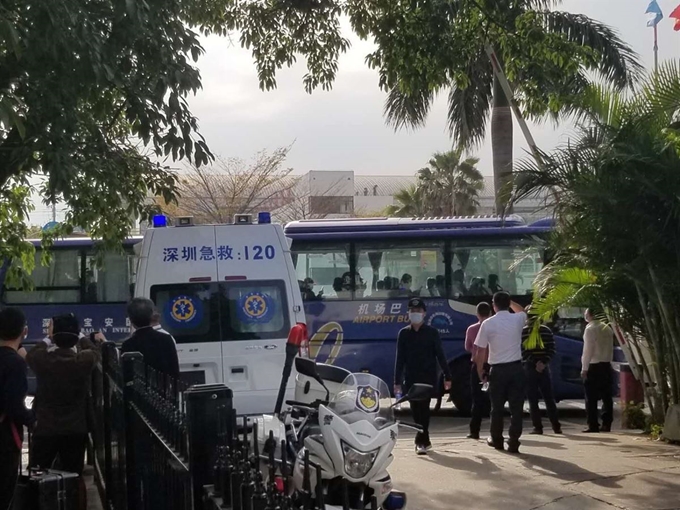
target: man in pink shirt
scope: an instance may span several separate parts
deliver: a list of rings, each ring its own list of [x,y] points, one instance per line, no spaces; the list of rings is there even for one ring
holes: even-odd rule
[[[470,427],[470,432],[467,437],[471,439],[479,439],[480,435],[481,424],[483,416],[488,416],[490,405],[489,397],[487,393],[482,390],[482,382],[480,379],[475,361],[478,355],[485,355],[485,365],[488,359],[488,349],[481,349],[474,345],[474,344],[483,321],[490,317],[491,313],[491,307],[487,302],[482,302],[477,305],[476,311],[478,322],[468,327],[465,339],[465,350],[471,354],[472,362],[470,376],[470,383],[472,399],[472,403]]]

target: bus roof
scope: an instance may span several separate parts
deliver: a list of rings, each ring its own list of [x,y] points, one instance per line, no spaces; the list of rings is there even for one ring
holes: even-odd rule
[[[88,247],[93,246],[97,241],[89,237],[75,237],[71,238],[67,238],[55,239],[53,247],[56,248],[79,247]],[[138,243],[143,239],[143,236],[133,236],[122,241],[124,246],[133,246]],[[41,239],[28,239],[27,241],[33,244],[38,249],[41,245]]]
[[[285,226],[284,233],[293,240],[326,240],[368,238],[439,237],[472,237],[530,235],[542,234],[552,230],[552,220],[540,220],[529,225],[518,215],[510,215],[506,217],[490,216],[424,218],[372,218],[309,220],[294,221]]]

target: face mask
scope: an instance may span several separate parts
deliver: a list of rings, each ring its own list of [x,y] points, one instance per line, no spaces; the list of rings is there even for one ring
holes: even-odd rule
[[[422,323],[424,318],[424,314],[419,312],[409,312],[409,318],[410,322],[414,324],[418,324]]]

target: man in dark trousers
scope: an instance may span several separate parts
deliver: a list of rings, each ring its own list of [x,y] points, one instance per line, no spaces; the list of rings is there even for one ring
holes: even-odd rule
[[[133,334],[123,342],[120,353],[137,352],[141,353],[147,366],[176,380],[179,376],[179,364],[176,346],[172,336],[167,333],[155,330],[153,321],[155,309],[154,303],[150,300],[145,298],[135,298],[127,305],[127,313],[131,323],[135,330]]]
[[[505,402],[509,404],[511,415],[511,424],[509,428],[508,452],[519,453],[520,440],[523,424],[523,409],[525,397],[525,389],[521,347],[522,339],[522,330],[526,323],[527,315],[519,304],[512,302],[509,294],[502,291],[493,295],[494,316],[483,322],[474,345],[480,348],[476,357],[476,362],[480,379],[484,380],[484,351],[488,348],[488,362],[491,368],[488,376],[491,405],[491,436],[487,441],[489,445],[499,450],[504,450],[504,440],[503,435]]]
[[[483,322],[491,316],[491,307],[487,302],[482,302],[477,305],[476,309],[478,322],[468,327],[465,339],[465,350],[471,354],[472,363],[470,373],[470,387],[472,398],[472,405],[471,414],[469,439],[479,439],[482,420],[485,415],[488,417],[488,412],[490,404],[489,399],[488,392],[482,391],[482,382],[479,376],[475,360],[479,348],[474,345],[476,339],[480,328]],[[485,366],[485,373],[488,373],[488,364],[485,356],[484,362]],[[485,354],[488,354],[488,350],[485,350]]]
[[[582,370],[581,375],[585,383],[586,406],[588,425],[584,432],[587,433],[610,432],[613,420],[612,371],[611,363],[613,359],[613,351],[614,341],[612,329],[598,319],[590,307],[585,313],[585,319],[587,323],[584,333],[584,339],[582,359]],[[602,400],[602,426],[600,426],[598,414],[598,400]]]
[[[523,347],[522,351],[526,385],[526,392],[530,407],[530,413],[533,425],[533,429],[531,433],[539,435],[543,434],[543,427],[539,405],[539,394],[544,400],[548,416],[555,434],[561,434],[562,432],[553,391],[550,367],[550,362],[556,351],[554,338],[551,329],[545,325],[541,325],[539,329],[541,342],[529,349],[526,345],[531,333],[531,325],[529,324],[523,329],[522,336]]]
[[[27,364],[19,353],[21,344],[27,333],[26,319],[23,313],[17,308],[6,308],[0,311],[0,510],[6,510],[10,508],[14,493],[19,469],[24,433],[24,426],[32,425],[35,420],[33,412],[25,407],[25,400],[28,388],[27,379]]]
[[[424,324],[426,309],[425,302],[420,298],[411,298],[408,303],[408,310],[410,325],[402,329],[398,334],[394,381],[395,381],[394,394],[402,393],[402,383],[404,392],[408,392],[410,386],[416,383],[422,383],[437,386],[437,364],[445,374],[444,389],[449,392],[451,385],[451,376],[442,347],[439,333],[435,328]],[[432,447],[429,435],[430,409],[430,398],[422,401],[414,401],[410,403],[414,421],[424,429],[415,436],[415,448],[418,455],[425,455]]]

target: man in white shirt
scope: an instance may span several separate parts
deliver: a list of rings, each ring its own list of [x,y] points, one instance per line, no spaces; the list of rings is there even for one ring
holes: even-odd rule
[[[475,357],[480,379],[483,379],[484,359],[488,348],[488,362],[491,367],[488,379],[491,404],[491,436],[487,441],[490,446],[500,450],[505,449],[503,436],[505,403],[508,402],[511,414],[511,422],[508,432],[508,452],[519,453],[519,439],[522,433],[525,394],[524,373],[522,365],[522,332],[527,320],[527,315],[520,305],[512,301],[509,294],[501,291],[493,295],[493,307],[496,314],[482,323],[474,345],[479,348]],[[510,309],[515,312],[510,314]]]
[[[594,314],[592,309],[587,309],[585,313],[585,319],[587,323],[584,333],[584,339],[581,376],[585,383],[585,390],[588,427],[583,431],[587,433],[610,432],[613,419],[612,365],[613,355],[613,348],[614,342],[612,329],[597,319]],[[600,426],[598,414],[598,400],[602,400],[602,426]]]

